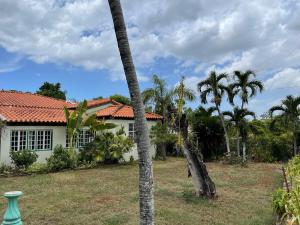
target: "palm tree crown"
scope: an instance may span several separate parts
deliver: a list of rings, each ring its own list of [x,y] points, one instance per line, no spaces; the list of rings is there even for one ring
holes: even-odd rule
[[[252,79],[251,81],[251,77],[255,78],[256,74],[252,71],[248,69],[247,71],[243,73],[239,71],[234,71],[234,74],[235,82],[230,86],[234,95],[239,94],[241,98],[242,102],[242,109],[244,105],[244,104],[248,102],[249,98],[254,97],[257,93],[257,91],[262,92],[264,88],[262,82],[258,80]]]
[[[218,74],[214,71],[212,71],[207,79],[198,83],[198,89],[200,93],[200,98],[202,103],[205,104],[207,103],[207,98],[209,94],[212,94],[213,95],[213,99],[212,100],[215,104],[219,106],[221,103],[222,95],[223,97],[224,93],[229,91],[228,87],[221,83],[223,79],[227,79],[228,77],[229,76],[225,73]]]
[[[146,89],[142,92],[143,102],[146,104],[153,104],[155,108],[154,109],[155,112],[159,114],[163,115],[164,119],[165,119],[167,111],[168,106],[172,104],[172,100],[174,95],[174,91],[172,90],[168,90],[167,86],[165,81],[161,79],[156,75],[153,75],[152,79],[154,87]]]

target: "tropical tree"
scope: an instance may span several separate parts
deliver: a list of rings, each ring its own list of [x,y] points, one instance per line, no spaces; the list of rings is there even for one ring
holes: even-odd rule
[[[134,65],[129,44],[127,33],[120,0],[108,0],[114,25],[115,32],[119,50],[128,86],[134,111],[136,132],[137,136],[137,144],[139,159],[139,189],[140,211],[140,225],[150,225],[154,224],[154,196],[153,192],[154,188],[152,160],[150,153],[150,144],[149,133],[145,116],[145,111]]]
[[[229,117],[229,121],[234,125],[236,129],[237,149],[238,156],[240,156],[240,137],[242,141],[243,151],[243,161],[246,161],[246,144],[249,126],[248,127],[248,122],[246,118],[248,116],[253,116],[251,117],[255,118],[255,113],[246,109],[242,109],[237,107],[234,107],[233,112],[229,111],[224,111],[223,114],[224,116],[228,116]]]
[[[113,94],[115,95],[111,95],[110,98],[111,99],[116,101],[125,105],[127,105],[131,106],[131,102],[129,98],[125,96],[118,94]]]
[[[212,103],[214,103],[221,121],[224,131],[225,140],[226,142],[227,154],[230,155],[230,147],[228,134],[223,114],[221,111],[220,107],[222,99],[223,95],[224,96],[225,92],[227,92],[230,102],[232,98],[233,99],[231,96],[231,92],[229,88],[222,83],[222,79],[223,80],[228,78],[228,75],[225,73],[218,74],[214,71],[211,71],[208,78],[198,83],[198,89],[200,93],[200,97],[201,101],[203,104],[207,104],[209,95],[212,95]]]
[[[269,110],[272,116],[275,111],[279,111],[281,112],[278,116],[278,117],[293,133],[293,145],[294,155],[296,155],[298,151],[297,142],[297,129],[299,124],[300,108],[300,96],[296,97],[289,95],[283,100],[282,101],[281,105],[274,106]]]
[[[43,84],[36,93],[41,95],[58,99],[66,100],[66,91],[62,91],[61,88],[61,84],[59,83],[54,83],[44,82]]]
[[[200,148],[203,156],[203,160],[210,159],[214,156],[214,157],[218,157],[220,153],[220,150],[224,142],[224,131],[219,119],[218,116],[213,115],[214,110],[215,112],[215,107],[206,108],[202,107],[198,108],[191,113],[190,118],[190,122],[193,134],[195,134],[198,148]]]
[[[244,73],[240,71],[234,71],[234,76],[235,82],[234,82],[229,86],[232,88],[232,92],[235,96],[237,94],[240,96],[241,100],[241,109],[244,109],[244,104],[248,104],[248,100],[256,95],[258,90],[261,92],[263,91],[264,87],[261,81],[250,78],[255,78],[256,74],[252,71],[248,70],[244,72]]]
[[[152,88],[145,89],[142,93],[143,100],[144,104],[149,104],[154,105],[154,112],[159,114],[163,116],[162,124],[167,124],[169,119],[168,113],[168,109],[172,104],[174,94],[174,90],[168,90],[165,80],[161,79],[156,75],[153,75],[152,80],[153,84]],[[164,161],[166,158],[166,143],[162,142],[161,143],[157,145],[157,152],[158,156],[162,158]]]
[[[184,82],[185,79],[186,78],[182,77],[180,83],[174,89],[174,93],[177,111],[177,115],[176,115],[178,123],[178,145],[180,149],[183,145],[182,132],[181,128],[183,109],[184,111],[184,106],[187,101],[194,101],[196,97],[194,91],[186,86]]]
[[[168,113],[167,109],[172,103],[174,95],[174,91],[168,89],[165,80],[161,79],[160,79],[158,75],[153,75],[152,78],[153,87],[145,89],[142,93],[143,100],[144,104],[148,105],[146,104],[154,105],[154,112],[159,114],[163,116],[163,121],[166,122],[168,121]]]

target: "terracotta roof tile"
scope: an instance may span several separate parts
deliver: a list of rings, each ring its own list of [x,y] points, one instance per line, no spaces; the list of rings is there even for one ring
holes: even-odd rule
[[[106,117],[132,119],[134,118],[133,108],[129,106],[123,105],[112,105],[114,106],[110,106],[96,112],[97,117]],[[150,119],[157,120],[162,119],[162,116],[161,116],[157,114],[146,112],[145,115],[147,119],[152,120]]]
[[[0,93],[0,115],[1,119],[10,122],[30,122],[53,123],[64,123],[65,121],[64,111],[63,110],[64,106],[71,107],[75,104],[63,100],[59,100],[52,98],[30,93],[26,93],[13,91],[5,91],[1,90]]]

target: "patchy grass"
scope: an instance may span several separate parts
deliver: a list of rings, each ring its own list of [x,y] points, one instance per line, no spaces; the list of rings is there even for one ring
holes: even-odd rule
[[[81,224],[98,225],[129,225],[138,224],[138,169],[136,164],[132,165],[126,165],[106,166],[102,168],[77,171],[69,171],[60,173],[22,177],[6,178],[0,178],[0,192],[15,190],[20,190],[24,192],[24,196],[20,199],[21,211],[25,225],[77,225]],[[218,195],[218,200],[208,200],[195,197],[192,182],[187,177],[186,165],[184,159],[169,158],[166,162],[154,161],[154,170],[156,189],[155,195],[156,225],[193,225],[197,224],[206,225],[272,225],[273,217],[271,206],[271,192],[280,185],[280,174],[278,170],[281,166],[274,164],[251,164],[246,168],[218,163],[207,163],[209,172],[216,184]],[[0,216],[2,216],[6,207],[6,199],[0,198]]]

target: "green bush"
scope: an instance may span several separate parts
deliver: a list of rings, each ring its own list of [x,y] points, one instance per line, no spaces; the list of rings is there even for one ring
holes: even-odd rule
[[[123,160],[123,154],[130,151],[134,145],[134,143],[130,138],[125,136],[122,129],[115,134],[109,132],[105,132],[98,135],[93,142],[87,144],[84,148],[80,150],[79,157],[80,163],[85,162],[89,163],[94,161],[96,162],[113,163],[117,163],[121,160]]]
[[[288,202],[288,197],[289,197],[287,192],[281,188],[278,188],[273,195],[272,200],[272,204],[273,210],[279,214],[281,217],[285,212],[285,208]]]
[[[23,150],[16,151],[12,150],[10,152],[10,156],[12,160],[12,163],[19,169],[25,169],[27,168],[35,162],[37,161],[38,155],[34,152],[30,150],[25,149]]]
[[[38,174],[47,173],[48,171],[48,167],[46,163],[34,163],[26,169],[26,172],[30,174],[36,174],[34,173]]]
[[[49,171],[54,172],[62,170],[76,167],[77,161],[76,162],[76,157],[72,156],[74,155],[74,150],[72,150],[64,148],[60,145],[59,145],[55,147],[53,153],[47,160],[47,166]]]
[[[0,167],[0,174],[2,174],[9,173],[13,171],[13,168],[10,166],[5,164],[1,164]]]
[[[97,156],[98,156],[99,146],[97,142],[95,141],[92,142],[87,144],[86,144],[83,149],[82,147],[79,151],[79,160],[80,162],[85,164],[86,163],[90,163],[96,160]]]

